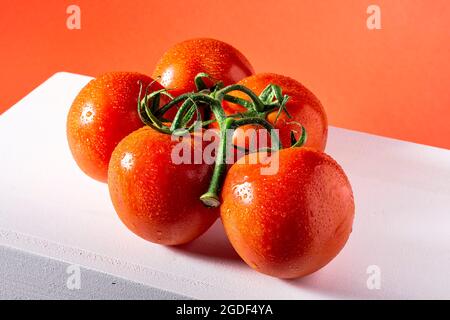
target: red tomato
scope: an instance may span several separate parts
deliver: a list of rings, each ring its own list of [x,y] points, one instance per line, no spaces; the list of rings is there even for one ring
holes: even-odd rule
[[[253,153],[242,158],[230,168],[225,180],[222,192],[223,201],[220,210],[223,223],[230,242],[246,263],[257,271],[280,278],[295,278],[309,274],[323,267],[335,257],[344,246],[351,232],[354,215],[354,202],[351,186],[341,167],[329,155],[307,148],[288,148],[278,152],[279,167],[277,173],[272,175],[261,175],[261,168],[267,166],[260,163],[252,164],[256,157],[260,157],[261,153]]]
[[[293,118],[289,118],[285,112],[281,113],[276,123],[275,121],[278,111],[273,111],[267,115],[267,120],[273,124],[275,129],[279,129],[279,135],[284,148],[291,146],[290,131],[294,131],[297,139],[301,133],[300,127],[296,122],[300,123],[306,128],[307,136],[306,147],[310,147],[320,151],[325,149],[327,137],[328,127],[326,114],[320,102],[315,95],[300,83],[295,80],[288,77],[271,73],[260,73],[241,80],[238,83],[247,87],[253,91],[258,95],[270,84],[275,84],[280,86],[283,93],[290,97],[286,109]],[[231,112],[244,112],[246,109],[239,105],[228,103],[224,103],[227,110],[234,110]],[[244,94],[240,92],[233,92],[229,94],[248,100],[250,99]]]
[[[67,123],[67,136],[70,149],[75,160],[81,169],[89,176],[102,182],[106,182],[109,161],[113,150],[120,141],[130,133],[143,126],[137,111],[137,103],[140,85],[139,81],[143,83],[144,88],[154,80],[143,74],[128,72],[111,72],[102,75],[91,81],[82,89],[75,99],[68,114]],[[155,82],[150,88],[154,90],[162,89],[161,85]]]
[[[130,230],[142,238],[159,244],[170,245],[177,245],[189,242],[204,233],[218,217],[218,209],[206,208],[198,198],[208,189],[209,182],[212,174],[212,165],[202,162],[196,165],[192,160],[187,163],[177,163],[172,156],[173,149],[175,154],[184,147],[194,155],[196,150],[201,152],[200,147],[204,146],[202,142],[194,142],[196,137],[187,138],[181,142],[171,140],[171,136],[157,132],[149,127],[143,127],[124,138],[113,152],[109,166],[108,183],[112,202],[119,217]]]
[[[254,73],[253,68],[245,56],[236,49],[230,45],[221,41],[205,38],[186,40],[177,44],[164,53],[157,65],[153,75],[155,79],[159,78],[160,83],[175,95],[191,92],[195,90],[194,79],[197,74],[203,72],[209,74],[213,79],[223,81],[225,86],[234,83]]]

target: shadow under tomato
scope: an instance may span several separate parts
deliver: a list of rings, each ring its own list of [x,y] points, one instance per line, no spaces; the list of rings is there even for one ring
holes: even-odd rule
[[[285,283],[301,290],[305,290],[309,293],[316,294],[320,297],[328,296],[332,299],[344,299],[348,298],[355,299],[370,299],[369,295],[363,295],[359,294],[349,286],[342,286],[342,281],[339,280],[339,274],[335,274],[335,277],[331,277],[327,275],[322,274],[320,270],[312,274],[296,279],[279,279]]]
[[[196,255],[208,258],[237,261],[241,259],[240,258],[232,246],[227,238],[220,219],[213,224],[213,225],[207,232],[197,239],[187,244],[171,247],[169,248],[172,250],[183,253],[187,255]]]
[[[345,259],[339,259],[334,263],[304,277],[295,279],[282,279],[285,283],[301,290],[305,290],[310,293],[317,294],[319,298],[344,299],[402,299],[401,293],[391,289],[375,290],[370,290],[367,286],[366,282],[369,275],[366,272],[367,262],[357,256],[352,256],[350,259],[347,254]]]

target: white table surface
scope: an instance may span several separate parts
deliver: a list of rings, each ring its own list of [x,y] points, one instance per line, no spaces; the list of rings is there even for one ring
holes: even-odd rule
[[[290,281],[276,279],[254,272],[237,257],[224,235],[220,221],[198,240],[180,248],[168,248],[144,241],[127,230],[117,217],[110,202],[107,186],[90,179],[79,170],[71,156],[65,136],[66,115],[73,99],[90,78],[85,76],[61,72],[54,75],[0,117],[0,246],[42,258],[81,265],[83,269],[114,276],[150,288],[192,298],[255,299],[342,299],[450,298],[450,151],[336,128],[330,128],[327,151],[341,164],[348,175],[354,189],[356,210],[353,232],[345,248],[329,265],[314,274],[304,278]],[[368,276],[367,268],[375,264],[381,272],[381,289],[370,290],[367,285]],[[26,260],[21,260],[16,270],[18,276],[27,269]],[[7,289],[0,280],[0,292],[14,289],[10,282]],[[90,277],[83,277],[83,281],[95,281]],[[39,263],[35,263],[32,268],[39,269]],[[98,285],[91,290],[103,290]]]

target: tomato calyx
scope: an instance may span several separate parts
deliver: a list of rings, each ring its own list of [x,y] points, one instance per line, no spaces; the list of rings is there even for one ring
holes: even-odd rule
[[[283,148],[278,132],[274,127],[279,116],[284,111],[288,118],[292,118],[285,107],[289,99],[289,95],[283,95],[280,87],[275,84],[270,84],[263,90],[259,96],[242,84],[234,84],[224,87],[222,82],[215,82],[207,73],[198,73],[194,80],[197,91],[184,94],[174,97],[168,93],[166,88],[148,93],[148,87],[146,88],[142,99],[142,84],[140,88],[138,103],[138,112],[143,123],[164,134],[182,135],[207,127],[213,122],[217,122],[220,130],[220,141],[217,151],[213,173],[208,190],[199,198],[206,207],[220,207],[219,193],[226,173],[230,141],[230,133],[242,126],[255,125],[267,130],[270,134],[270,147],[260,148],[255,151],[270,153],[275,152]],[[230,115],[226,114],[223,108],[223,101],[235,103],[245,108],[246,112],[238,112]],[[300,147],[306,142],[306,129],[298,123],[302,131],[300,138],[296,140],[294,134],[291,130],[291,147]],[[164,115],[173,107],[179,107],[172,121],[165,119]],[[204,122],[200,110],[203,106],[214,115],[214,119],[206,118]],[[266,119],[268,114],[278,110],[277,115],[273,124]],[[244,93],[250,100],[239,98],[229,94],[236,91]],[[169,102],[160,107],[161,96],[169,98]],[[205,82],[205,78],[215,83],[209,87]],[[251,151],[244,148],[245,153]]]

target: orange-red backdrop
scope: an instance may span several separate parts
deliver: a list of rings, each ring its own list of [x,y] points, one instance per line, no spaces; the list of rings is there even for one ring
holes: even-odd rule
[[[0,0],[0,113],[5,110],[56,71],[68,71],[92,75],[111,70],[133,70],[150,74],[158,58],[169,45],[187,38],[202,36],[218,38],[235,46],[249,58],[257,71],[271,71],[292,76],[310,88],[322,101],[333,125],[421,143],[450,148],[450,2],[446,0],[337,0],[319,1],[215,0],[127,1],[109,0],[10,1]],[[367,8],[371,3],[381,6],[382,30],[368,30],[366,26]],[[66,9],[71,3],[81,7],[81,30],[67,30],[66,25]]]

